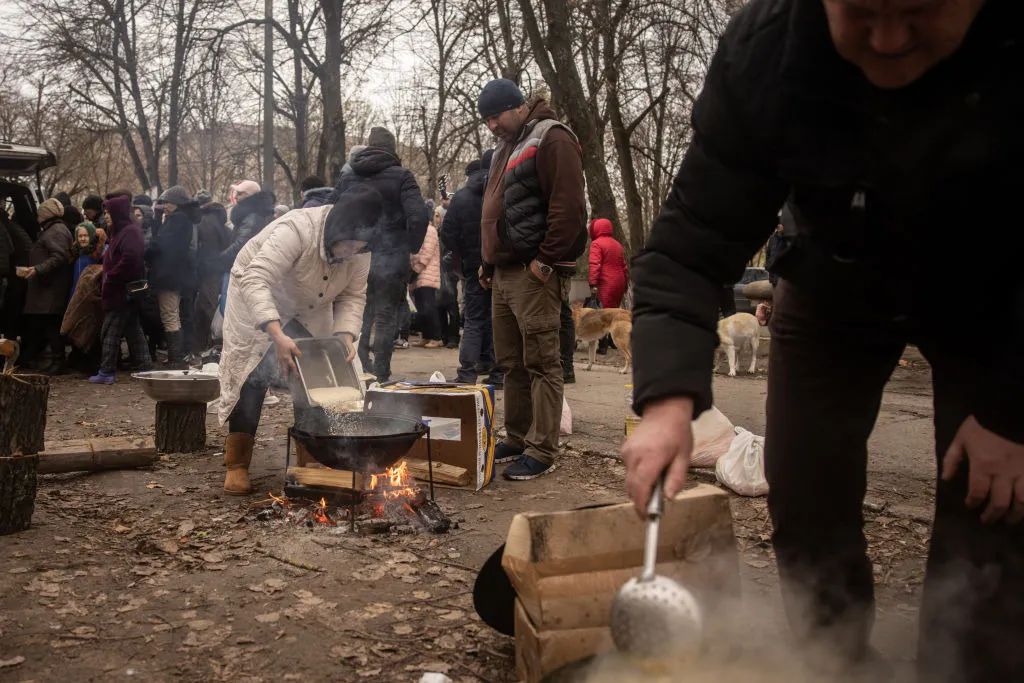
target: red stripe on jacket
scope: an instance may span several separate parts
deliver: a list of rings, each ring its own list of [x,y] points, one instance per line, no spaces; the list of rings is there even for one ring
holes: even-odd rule
[[[510,159],[506,166],[506,172],[513,170],[514,168],[528,160],[534,158],[538,152],[538,145],[531,144],[517,157]]]

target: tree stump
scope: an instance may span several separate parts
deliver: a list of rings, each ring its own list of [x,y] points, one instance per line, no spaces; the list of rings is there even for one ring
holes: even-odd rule
[[[157,451],[163,453],[188,453],[201,451],[206,448],[206,417],[207,407],[205,403],[179,403],[159,401],[156,403],[155,424],[155,443]]]
[[[44,449],[44,443],[49,387],[49,378],[41,375],[26,375],[7,373],[1,373],[0,378],[0,456],[9,456],[17,454],[36,454]]]
[[[37,487],[37,473],[38,455],[33,455],[0,456],[0,535],[8,534],[27,529],[30,525],[34,509],[34,503]]]

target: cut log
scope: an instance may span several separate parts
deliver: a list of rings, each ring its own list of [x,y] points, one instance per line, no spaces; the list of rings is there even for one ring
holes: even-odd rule
[[[117,469],[127,469],[150,466],[159,459],[153,437],[112,437],[108,438],[80,439],[47,443],[45,451],[40,456],[38,473],[60,473],[80,471],[97,471]]]
[[[435,461],[433,465],[433,476],[434,482],[454,486],[468,486],[472,481],[470,472],[465,468]],[[405,458],[410,474],[419,481],[429,481],[429,461],[413,458]]]
[[[0,535],[8,534],[27,529],[31,523],[37,486],[37,455],[0,456]]]
[[[297,485],[332,488],[340,488],[362,490],[363,486],[363,475],[344,470],[336,470],[319,467],[308,467],[292,466],[287,469],[286,478],[292,478]]]
[[[30,375],[3,373],[0,377],[0,456],[9,456],[17,454],[35,454],[43,450],[47,412],[49,385],[49,378],[41,375]]]
[[[188,453],[201,451],[206,448],[206,418],[207,408],[205,403],[177,403],[158,401],[156,405],[155,418],[155,443],[157,451],[164,453]]]

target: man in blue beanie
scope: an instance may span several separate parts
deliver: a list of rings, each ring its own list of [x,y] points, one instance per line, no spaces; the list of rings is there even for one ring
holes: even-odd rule
[[[481,216],[481,240],[483,263],[479,271],[480,285],[492,290],[494,350],[497,364],[505,371],[505,424],[508,437],[496,447],[496,462],[514,461],[502,475],[513,480],[533,479],[553,470],[557,453],[563,390],[563,371],[559,349],[560,310],[576,260],[586,248],[586,201],[581,149],[574,132],[557,120],[551,108],[540,98],[527,103],[518,87],[510,80],[500,79],[487,82],[478,99],[479,114],[498,140],[484,192]]]

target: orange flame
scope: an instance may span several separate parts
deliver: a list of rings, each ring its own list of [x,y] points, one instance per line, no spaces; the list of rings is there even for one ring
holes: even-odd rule
[[[334,526],[334,523],[327,514],[327,501],[322,497],[319,502],[317,508],[313,513],[313,519],[320,524]]]
[[[371,492],[380,495],[386,500],[391,500],[401,498],[415,498],[418,494],[418,490],[410,473],[406,462],[402,461],[398,466],[386,469],[385,473],[381,475],[371,475],[369,488]]]

